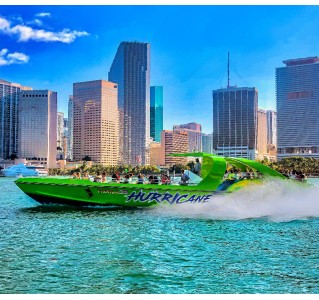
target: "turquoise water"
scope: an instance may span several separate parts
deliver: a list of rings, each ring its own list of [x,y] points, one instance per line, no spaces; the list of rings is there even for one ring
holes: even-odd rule
[[[253,190],[243,190],[236,194],[214,198],[209,203],[140,209],[79,208],[59,206],[39,206],[16,187],[12,179],[0,178],[0,293],[200,293],[319,293],[319,189],[298,187],[291,183],[272,182]],[[319,180],[312,181],[319,185]]]

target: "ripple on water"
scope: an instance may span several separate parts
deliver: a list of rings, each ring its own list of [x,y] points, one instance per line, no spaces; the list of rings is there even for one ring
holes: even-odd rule
[[[161,207],[153,209],[91,208],[79,208],[63,206],[39,206],[28,197],[21,193],[11,180],[0,178],[1,199],[0,204],[0,270],[0,293],[318,293],[319,243],[317,238],[319,230],[317,198],[313,198],[312,190],[302,192],[295,190],[290,194],[290,186],[269,186],[257,191],[216,199],[206,206]]]

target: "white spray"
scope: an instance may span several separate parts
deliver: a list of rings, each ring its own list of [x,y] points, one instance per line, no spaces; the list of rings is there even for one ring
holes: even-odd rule
[[[261,185],[255,185],[230,194],[214,196],[206,203],[187,203],[176,205],[160,206],[155,209],[157,213],[186,217],[229,220],[234,220],[250,218],[262,218],[266,217],[273,221],[289,221],[299,219],[304,219],[314,217],[319,217],[319,190],[318,186],[314,186],[299,184],[288,180],[284,181],[268,181]]]

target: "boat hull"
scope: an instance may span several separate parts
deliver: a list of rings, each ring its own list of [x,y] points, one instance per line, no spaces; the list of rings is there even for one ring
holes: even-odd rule
[[[146,207],[154,205],[162,204],[202,203],[208,201],[214,192],[205,190],[199,190],[192,186],[151,185],[107,183],[97,183],[86,180],[63,179],[49,178],[21,178],[14,181],[21,190],[36,201],[42,204],[64,204],[78,206],[115,206],[138,207]]]

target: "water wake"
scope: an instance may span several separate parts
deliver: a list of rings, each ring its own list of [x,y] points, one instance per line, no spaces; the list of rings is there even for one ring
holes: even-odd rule
[[[288,181],[268,181],[261,185],[248,187],[234,193],[223,195],[213,196],[208,202],[195,204],[189,203],[179,204],[181,205],[163,206],[157,207],[155,211],[165,214],[176,215],[185,217],[230,220],[234,220],[250,218],[267,218],[273,221],[290,221],[300,219],[305,219],[315,217],[319,217],[319,188],[316,186],[298,184]]]

